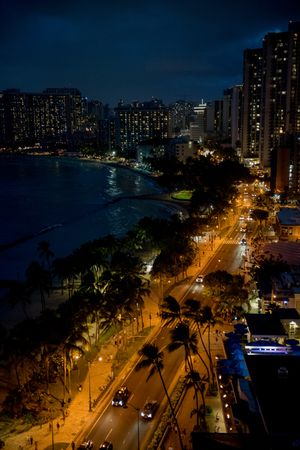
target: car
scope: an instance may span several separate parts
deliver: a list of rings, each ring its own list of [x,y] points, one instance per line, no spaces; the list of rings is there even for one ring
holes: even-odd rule
[[[145,420],[151,420],[154,416],[154,415],[158,408],[158,402],[154,400],[150,400],[152,401],[147,401],[140,412],[141,417]]]
[[[247,242],[245,238],[242,238],[240,242],[241,245],[246,245],[247,243]]]
[[[99,450],[113,450],[113,444],[111,442],[105,441],[100,445]]]
[[[195,281],[197,282],[195,283],[198,283],[203,284],[204,276],[202,275],[198,275]]]
[[[78,448],[78,449],[83,450],[89,449],[89,450],[93,448],[93,441],[91,440],[87,440],[83,442],[82,442]]]
[[[125,386],[121,386],[116,392],[112,400],[112,405],[115,406],[125,406],[127,401],[129,397],[129,391],[127,387]]]

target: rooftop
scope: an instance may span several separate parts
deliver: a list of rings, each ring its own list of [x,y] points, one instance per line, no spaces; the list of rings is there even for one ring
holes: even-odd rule
[[[265,245],[262,250],[264,254],[268,252],[276,257],[281,256],[283,260],[287,262],[290,265],[300,265],[300,243],[291,241],[288,242],[284,241],[280,241],[276,243],[269,243]]]
[[[287,319],[287,320],[291,319],[295,320],[300,319],[300,316],[298,312],[295,308],[279,308],[278,310],[274,311],[274,313],[273,314],[279,318],[281,320]]]
[[[258,335],[261,336],[272,336],[285,337],[286,333],[280,319],[277,315],[273,314],[246,314],[245,316],[248,328],[252,336]]]
[[[281,208],[279,212],[277,213],[277,217],[281,225],[298,226],[300,226],[300,209],[298,208]]]
[[[297,433],[299,430],[299,420],[298,415],[294,413],[294,406],[300,403],[299,379],[300,375],[300,357],[292,355],[265,355],[245,355],[246,361],[254,387],[255,392],[269,433],[273,434]]]

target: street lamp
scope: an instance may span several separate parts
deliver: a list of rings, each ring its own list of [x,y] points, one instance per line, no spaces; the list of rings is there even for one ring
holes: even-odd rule
[[[91,393],[91,387],[90,370],[90,364],[91,364],[89,360],[88,363],[88,386],[89,402],[89,412],[93,411],[92,410],[92,406]]]
[[[136,407],[132,404],[128,402],[126,403],[131,406],[137,413],[137,433],[138,443],[137,450],[140,450],[140,432],[139,428],[140,422],[140,408]]]
[[[76,364],[77,376],[77,386],[79,386],[79,370],[78,361],[80,357],[81,356],[77,355],[75,357]]]

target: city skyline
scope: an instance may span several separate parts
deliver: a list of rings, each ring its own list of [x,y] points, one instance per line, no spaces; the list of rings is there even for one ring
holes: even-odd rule
[[[155,1],[145,5],[133,0],[108,4],[90,1],[83,6],[82,2],[66,0],[60,3],[47,0],[41,4],[34,0],[25,3],[20,0],[14,0],[8,4],[1,6],[3,23],[0,33],[0,54],[2,65],[0,76],[0,89],[16,88],[28,92],[37,92],[49,87],[76,87],[89,99],[98,99],[114,107],[121,98],[126,102],[147,100],[153,97],[160,98],[167,104],[182,98],[189,101],[213,100],[222,97],[224,89],[242,83],[243,51],[247,48],[261,47],[263,38],[268,32],[287,31],[289,20],[300,21],[300,7],[297,1],[277,1],[251,2],[251,8],[236,1],[225,2],[218,1],[213,4],[202,4],[193,0],[187,5],[180,1]]]

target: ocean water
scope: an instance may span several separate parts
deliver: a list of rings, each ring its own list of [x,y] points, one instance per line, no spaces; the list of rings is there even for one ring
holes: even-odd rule
[[[138,196],[146,194],[160,194],[162,190],[153,179],[132,170],[101,163],[97,161],[75,159],[66,157],[30,156],[0,155],[0,248],[0,279],[23,279],[26,268],[31,261],[38,260],[37,245],[42,241],[47,240],[56,257],[65,256],[85,242],[108,234],[123,235],[144,216],[157,217],[167,217],[178,211],[178,207],[148,199],[139,199]]]

